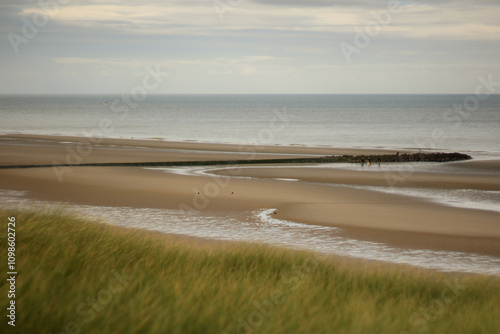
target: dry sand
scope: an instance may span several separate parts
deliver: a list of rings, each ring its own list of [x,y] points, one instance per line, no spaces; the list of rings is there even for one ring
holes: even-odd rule
[[[183,175],[135,167],[71,167],[66,169],[44,168],[14,169],[0,169],[0,189],[6,189],[27,191],[30,198],[79,204],[155,208],[189,208],[237,214],[242,211],[277,207],[277,218],[305,223],[343,227],[343,235],[364,240],[381,241],[395,246],[439,249],[481,253],[500,257],[500,213],[450,207],[414,198],[365,190],[331,186],[330,184],[387,185],[386,173],[309,167],[292,168],[285,166],[274,168],[260,166],[256,167],[226,169],[219,173],[253,177],[249,178],[220,178],[207,175]],[[208,160],[230,159],[234,157],[251,159],[256,157],[253,146],[246,146],[187,143],[171,143],[159,141],[140,141],[117,139],[104,139],[81,159],[85,162],[110,162]],[[0,138],[0,163],[4,165],[63,162],[68,153],[67,147],[85,139],[17,135]],[[460,163],[461,173],[409,173],[396,185],[408,187],[430,187],[448,189],[464,188],[500,191],[500,180],[496,175],[468,174],[468,170],[486,169],[490,172],[499,172],[499,162],[476,162]],[[283,157],[346,153],[343,149],[269,146],[258,148],[267,157]],[[297,182],[282,181],[274,178],[292,178],[302,180]],[[367,154],[367,150],[347,151],[351,154]],[[60,144],[61,141],[74,143]]]

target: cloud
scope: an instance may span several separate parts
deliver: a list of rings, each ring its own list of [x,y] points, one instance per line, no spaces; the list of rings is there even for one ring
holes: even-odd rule
[[[326,0],[302,1],[270,1],[251,1],[231,2],[236,6],[224,14],[224,20],[220,22],[212,3],[203,3],[195,1],[171,1],[168,6],[161,2],[149,2],[145,4],[129,1],[120,2],[95,0],[88,3],[78,3],[61,6],[51,20],[56,22],[62,27],[66,26],[76,28],[75,33],[86,34],[90,28],[105,33],[120,33],[136,36],[144,35],[149,36],[235,36],[259,36],[263,34],[273,34],[278,37],[285,32],[289,34],[314,33],[329,33],[333,39],[343,35],[353,33],[355,28],[360,28],[375,23],[375,13],[387,13],[388,1],[330,1]],[[383,28],[386,37],[426,38],[479,39],[497,40],[500,24],[497,19],[500,15],[499,7],[486,6],[491,1],[482,1],[467,5],[462,1],[446,1],[455,6],[444,6],[442,2],[438,4],[429,1],[417,2],[405,2],[402,13],[391,15],[389,24]],[[41,10],[39,6],[33,5],[6,6],[12,15],[28,17]]]
[[[500,51],[500,6],[494,1],[404,1],[403,12],[391,16],[389,21],[354,60],[353,64],[347,65],[339,47],[342,42],[353,43],[358,31],[376,23],[374,13],[387,10],[388,1],[360,0],[267,0],[217,0],[231,6],[220,18],[212,0],[133,1],[129,0],[73,0],[52,14],[49,21],[27,45],[22,44],[20,55],[15,55],[5,36],[10,32],[21,34],[23,22],[42,10],[37,1],[3,1],[0,5],[0,33],[4,37],[0,46],[0,67],[6,79],[0,86],[0,93],[13,90],[34,92],[38,89],[58,91],[125,91],[142,75],[145,67],[158,64],[170,72],[175,83],[161,92],[246,92],[301,92],[356,92],[356,84],[359,92],[396,91],[405,81],[401,74],[419,76],[418,92],[426,90],[425,80],[434,74],[438,83],[461,76],[475,76],[477,71],[497,70]],[[384,87],[379,89],[374,78],[384,79]],[[426,75],[416,75],[420,68]],[[343,86],[341,79],[352,84]],[[52,83],[44,86],[45,80]]]
[[[436,4],[436,1],[432,0],[242,0],[242,2],[249,1],[266,5],[278,6],[317,7],[353,7],[374,8],[383,6],[387,6],[388,3],[392,1],[401,5],[418,4]],[[449,5],[460,5],[464,6],[479,5],[497,5],[497,0],[477,0],[473,2],[466,0],[443,0],[438,3]]]

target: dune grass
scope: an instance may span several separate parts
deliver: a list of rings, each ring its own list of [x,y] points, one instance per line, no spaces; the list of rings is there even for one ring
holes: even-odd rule
[[[301,251],[294,251],[261,245],[206,242],[180,238],[133,229],[125,229],[83,219],[60,212],[23,212],[0,210],[2,262],[6,265],[7,220],[10,215],[16,217],[16,251],[18,272],[16,291],[16,328],[10,327],[4,314],[0,327],[2,333],[327,333],[500,333],[500,283],[498,278],[475,275],[451,275],[413,268],[338,259]],[[8,285],[4,277],[0,283],[2,309],[6,314]]]

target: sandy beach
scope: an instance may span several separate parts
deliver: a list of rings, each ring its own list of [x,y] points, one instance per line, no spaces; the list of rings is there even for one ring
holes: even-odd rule
[[[325,166],[254,166],[248,167],[230,166],[212,167],[210,171],[203,174],[181,174],[174,171],[148,169],[136,167],[77,167],[0,169],[0,189],[26,191],[27,198],[49,201],[100,206],[124,206],[136,208],[182,209],[238,215],[241,211],[271,208],[276,209],[275,218],[302,223],[340,227],[343,235],[356,239],[381,242],[399,247],[461,251],[500,257],[500,212],[446,206],[424,199],[355,188],[348,186],[389,186],[387,175],[396,176],[398,181],[393,187],[407,188],[500,190],[500,161],[470,161],[442,164],[431,172],[412,171],[400,172],[377,170],[347,170]],[[134,162],[216,160],[303,157],[339,154],[366,154],[395,153],[383,150],[337,149],[323,147],[277,146],[242,146],[226,144],[207,144],[191,142],[166,142],[158,140],[102,139],[88,145],[89,138],[23,135],[0,135],[0,165],[10,165],[63,163],[68,161],[80,163],[97,162]]]

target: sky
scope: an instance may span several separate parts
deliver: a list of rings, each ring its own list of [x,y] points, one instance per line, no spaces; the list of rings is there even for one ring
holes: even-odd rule
[[[481,77],[492,75],[493,81],[500,83],[500,0],[389,1],[367,0],[175,0],[168,1],[96,0],[0,0],[0,94],[109,94],[147,91],[156,94],[462,94],[473,93]]]

